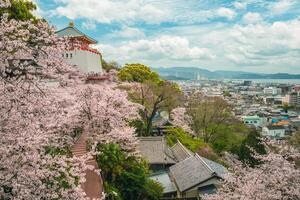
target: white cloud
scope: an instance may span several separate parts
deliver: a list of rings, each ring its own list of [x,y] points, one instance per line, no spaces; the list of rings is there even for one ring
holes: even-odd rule
[[[239,2],[237,1],[233,3],[234,7],[237,9],[246,9],[247,5],[247,3],[243,2]]]
[[[168,10],[156,7],[141,0],[127,0],[129,1],[116,0],[57,0],[61,5],[55,9],[52,13],[53,15],[64,16],[71,19],[81,18],[85,19],[94,20],[100,23],[109,23],[118,22],[127,23],[131,23],[135,21],[140,20],[150,24],[154,24],[162,22],[168,18]]]
[[[153,39],[124,42],[120,45],[110,46],[112,45],[100,45],[100,48],[105,56],[123,63],[130,62],[142,62],[146,64],[160,66],[191,66],[202,67],[212,69],[237,70],[267,72],[279,72],[300,73],[300,69],[299,65],[300,61],[300,20],[292,20],[287,22],[275,22],[271,24],[263,23],[227,26],[221,25],[217,27],[210,25],[171,28],[168,32],[174,35],[162,36],[158,36]]]
[[[119,46],[103,45],[98,46],[103,52],[104,56],[106,56],[113,60],[117,59],[123,63],[128,62],[152,61],[163,60],[186,60],[186,61],[203,59],[205,60],[214,58],[214,55],[207,49],[194,46],[191,45],[188,39],[182,37],[174,36],[162,36],[149,40],[141,39],[143,40],[132,41],[123,44]]]
[[[85,21],[82,23],[82,27],[88,30],[95,30],[96,29],[96,25],[95,21],[88,20],[86,21]]]
[[[269,8],[273,15],[274,14],[278,14],[278,15],[286,12],[290,9],[291,9],[294,4],[297,3],[295,0],[278,0],[280,1],[273,3],[275,4],[270,4]]]
[[[249,12],[247,13],[243,16],[243,21],[247,24],[253,24],[263,21],[263,20],[262,16],[259,13]]]
[[[236,13],[232,10],[228,8],[222,7],[217,10],[217,15],[221,17],[224,17],[230,20],[234,19],[236,17]]]
[[[141,38],[145,37],[145,33],[141,30],[137,28],[127,27],[129,26],[125,26],[119,31],[115,31],[111,34],[110,35],[111,37],[118,38]]]

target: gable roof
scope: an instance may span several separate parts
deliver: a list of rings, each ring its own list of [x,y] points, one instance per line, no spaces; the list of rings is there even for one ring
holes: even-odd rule
[[[74,28],[74,24],[70,23],[69,26],[56,32],[56,34],[60,37],[83,37],[87,39],[91,44],[96,44],[97,42],[96,40],[88,36],[79,30],[75,27]]]
[[[196,153],[195,155],[184,160],[170,167],[170,174],[173,178],[180,192],[186,191],[187,190],[193,187],[214,177],[217,177],[222,178],[227,171],[226,168],[214,162],[204,158],[200,156]]]
[[[150,164],[174,164],[176,163],[172,156],[172,155],[169,148],[168,148],[165,140],[164,137],[140,137],[139,139],[138,148],[139,152],[140,150],[141,155],[145,157],[149,163]]]
[[[170,148],[173,154],[173,155],[177,162],[179,162],[188,158],[194,155],[193,154],[190,150],[188,150],[179,140],[175,145]]]

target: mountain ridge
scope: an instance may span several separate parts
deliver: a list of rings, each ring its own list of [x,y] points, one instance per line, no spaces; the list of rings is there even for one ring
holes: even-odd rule
[[[161,67],[157,68],[152,68],[152,70],[156,71],[162,78],[170,80],[196,80],[197,78],[220,79],[300,79],[300,74],[278,73],[260,73],[240,71],[234,71],[220,70],[212,71],[205,69],[194,67],[169,67],[171,68],[164,67]]]

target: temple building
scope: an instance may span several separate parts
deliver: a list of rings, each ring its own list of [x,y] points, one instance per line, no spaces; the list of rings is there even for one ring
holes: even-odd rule
[[[65,28],[56,32],[59,37],[70,37],[70,41],[71,43],[70,48],[66,50],[66,52],[62,55],[68,64],[78,66],[81,71],[88,74],[101,74],[102,72],[101,53],[96,49],[94,49],[90,46],[98,43],[97,42],[96,40],[88,36],[80,31],[75,27],[73,22],[70,22],[68,27]]]

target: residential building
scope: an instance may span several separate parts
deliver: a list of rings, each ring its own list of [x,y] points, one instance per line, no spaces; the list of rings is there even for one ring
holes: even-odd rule
[[[281,88],[271,87],[267,87],[269,88],[264,88],[263,92],[264,92],[265,95],[275,95],[273,96],[277,95],[281,95],[282,91]]]
[[[66,62],[71,65],[76,65],[83,72],[89,74],[101,74],[102,72],[101,53],[96,49],[94,49],[90,46],[97,43],[97,41],[78,30],[74,25],[74,23],[70,22],[69,26],[63,29],[56,32],[56,34],[60,37],[68,37],[70,45],[63,55],[62,55]]]
[[[298,92],[292,92],[288,94],[287,94],[284,99],[283,102],[289,104],[289,105],[293,105],[295,106],[300,105],[300,93]]]
[[[266,126],[268,122],[267,123],[267,118],[265,117],[260,117],[256,115],[252,116],[243,116],[242,119],[244,124],[256,126],[254,127],[258,128],[256,127],[261,127]]]
[[[266,126],[264,127],[263,127],[262,131],[262,135],[273,139],[281,139],[285,137],[285,127],[283,126]]]
[[[172,153],[170,149],[167,145],[164,137],[157,136],[155,137],[141,137],[139,138],[138,151],[139,149],[141,155],[147,160],[150,166],[150,169],[155,172],[160,171],[166,170],[168,167],[176,163],[176,162]]]
[[[159,182],[164,188],[163,197],[169,199],[177,199],[183,197],[199,199],[201,194],[214,193],[226,173],[228,173],[227,169],[223,166],[213,161],[207,159],[197,154],[195,154],[189,150],[182,144],[178,141],[174,146],[170,147],[166,144],[164,137],[140,137],[139,142],[138,149],[143,157],[147,160],[153,173],[150,178]]]
[[[220,184],[220,180],[222,180],[227,172],[226,168],[219,164],[207,159],[200,156],[197,153],[192,156],[170,167],[170,173],[171,179],[173,179],[175,184],[177,188],[177,198],[192,198],[199,197],[204,194],[210,194],[216,192],[217,188]]]

